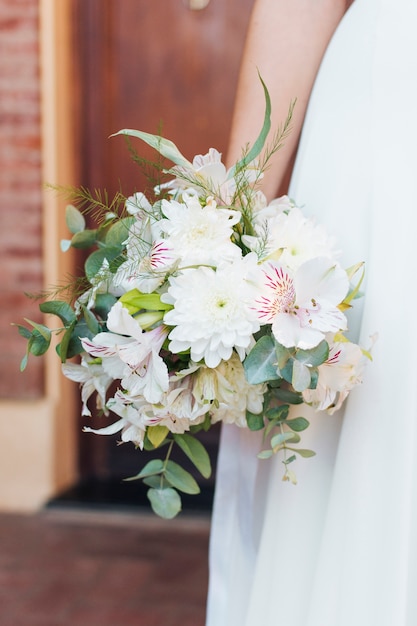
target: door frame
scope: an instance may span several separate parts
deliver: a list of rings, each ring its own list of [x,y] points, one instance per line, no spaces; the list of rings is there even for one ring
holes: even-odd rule
[[[77,481],[77,449],[76,424],[79,408],[73,384],[64,378],[54,348],[44,358],[44,392],[38,400],[1,400],[0,405],[0,440],[2,444],[2,454],[0,460],[0,511],[32,511],[38,509],[51,497]],[[76,177],[73,124],[74,78],[71,74],[72,42],[71,23],[71,0],[39,0],[39,45],[42,182],[70,185],[76,183]],[[74,261],[70,254],[63,255],[59,246],[60,239],[66,237],[63,200],[54,192],[43,190],[42,219],[43,282],[46,289],[59,284],[63,277],[72,273]],[[48,318],[48,326],[54,321]]]

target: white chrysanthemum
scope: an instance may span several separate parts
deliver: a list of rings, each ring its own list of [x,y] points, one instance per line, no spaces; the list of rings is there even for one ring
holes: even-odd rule
[[[271,211],[272,204],[259,214],[255,229],[257,234],[255,237],[245,237],[244,242],[252,250],[256,252],[261,260],[279,260],[281,264],[285,265],[294,271],[303,263],[316,257],[324,257],[334,258],[337,254],[334,247],[334,239],[330,238],[323,227],[317,224],[311,219],[305,217],[299,208],[293,207],[286,213],[282,208],[289,209],[289,205],[283,202],[277,204],[276,209],[280,211],[274,215]]]
[[[242,360],[245,355],[245,351],[250,344],[253,334],[260,328],[256,313],[252,307],[254,292],[254,286],[248,278],[253,267],[252,260],[249,255],[238,262],[223,264],[216,271],[211,268],[203,267],[188,270],[176,277],[171,277],[169,291],[160,298],[164,301],[173,304],[174,308],[166,313],[164,320],[166,324],[174,327],[170,333],[170,351],[178,353],[190,350],[192,360],[198,362],[204,359],[207,366],[216,367],[222,359],[227,361],[231,356],[234,347]]]
[[[231,241],[234,226],[240,219],[240,213],[233,210],[218,208],[213,200],[209,200],[206,206],[202,207],[197,197],[193,197],[185,195],[184,202],[162,200],[162,209],[166,218],[156,223],[164,237],[166,245],[172,250],[173,255],[181,259],[182,265],[193,265],[204,264],[217,266],[219,260],[228,261],[241,257],[241,249]]]
[[[215,368],[200,367],[198,371],[194,376],[194,388],[193,392],[199,402],[210,404],[210,412],[213,423],[220,421],[227,423],[233,423],[241,427],[247,427],[246,410],[257,414],[262,413],[264,392],[266,388],[264,384],[252,385],[247,382],[243,366],[237,354],[233,353],[229,361],[223,361]]]

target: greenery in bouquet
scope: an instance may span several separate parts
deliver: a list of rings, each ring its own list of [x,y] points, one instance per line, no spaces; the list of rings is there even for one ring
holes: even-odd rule
[[[93,395],[104,420],[117,419],[97,431],[87,427],[83,430],[105,435],[119,434],[121,442],[130,442],[142,451],[160,449],[162,458],[150,460],[133,479],[142,479],[149,488],[148,495],[153,510],[162,517],[173,518],[181,509],[180,492],[196,494],[200,489],[193,475],[171,459],[172,446],[177,445],[206,479],[211,473],[209,457],[197,434],[218,421],[264,432],[265,449],[259,452],[260,459],[281,453],[285,480],[297,481],[291,465],[298,456],[314,456],[314,452],[299,446],[302,431],[310,425],[306,418],[290,410],[291,405],[310,405],[319,411],[333,412],[339,408],[353,386],[359,384],[367,353],[346,338],[347,322],[345,312],[359,292],[361,278],[353,288],[350,281],[362,265],[346,270],[339,265],[332,238],[286,196],[268,202],[260,189],[260,181],[273,153],[280,148],[290,128],[292,109],[268,145],[271,106],[268,91],[263,84],[266,104],[264,122],[257,141],[243,151],[241,159],[228,171],[215,148],[189,162],[173,143],[159,136],[129,129],[116,133],[147,142],[170,165],[158,173],[167,175],[152,195],[138,192],[126,198],[120,193],[109,203],[101,193],[80,189],[71,191],[72,204],[65,211],[72,239],[62,242],[63,250],[73,247],[88,250],[83,275],[70,282],[67,290],[50,293],[39,306],[42,312],[60,317],[63,327],[56,329],[26,319],[30,327],[19,325],[19,331],[27,340],[27,352],[21,364],[24,370],[29,354],[42,355],[49,349],[54,331],[59,337],[57,348],[64,375],[81,385],[82,414],[88,418]],[[94,215],[95,228],[87,227],[85,213]]]

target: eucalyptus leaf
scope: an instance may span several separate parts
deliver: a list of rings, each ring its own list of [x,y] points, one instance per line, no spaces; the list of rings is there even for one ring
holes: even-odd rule
[[[87,259],[85,263],[85,271],[87,279],[91,282],[93,281],[95,277],[102,268],[104,261],[107,260],[111,269],[112,262],[120,256],[120,248],[116,247],[105,247],[94,251]],[[122,261],[122,258],[119,260]]]
[[[33,330],[30,338],[28,342],[28,352],[36,356],[41,356],[46,353],[50,346],[51,335],[45,337],[42,333],[41,335],[37,329]]]
[[[210,458],[203,444],[197,439],[191,435],[186,433],[182,434],[174,434],[173,437],[175,442],[203,476],[205,478],[209,478],[212,471]]]
[[[78,249],[87,249],[93,246],[97,241],[97,230],[90,229],[86,229],[80,232],[75,233],[71,240],[71,247]]]
[[[303,417],[298,417],[286,421],[286,425],[294,431],[299,432],[300,432],[306,429],[309,425],[309,421]]]
[[[187,494],[196,494],[200,493],[200,489],[196,481],[192,475],[178,464],[170,460],[166,462],[165,477],[173,487]]]
[[[99,317],[103,320],[107,319],[109,311],[117,301],[116,297],[109,293],[104,293],[102,294],[96,294],[94,308],[94,310]]]
[[[142,479],[142,482],[149,487],[156,489],[159,489],[164,488],[165,484],[164,480],[163,475],[151,475],[153,476],[149,476]],[[130,479],[125,479],[128,480]]]
[[[122,247],[126,241],[129,234],[129,230],[132,225],[136,222],[136,218],[132,216],[118,220],[109,228],[106,234],[105,238],[105,242],[107,246],[113,247]]]
[[[165,519],[173,519],[181,510],[182,505],[180,496],[177,491],[169,487],[161,488],[160,489],[150,488],[147,493],[148,498],[150,501],[153,511],[159,516]]]
[[[261,430],[264,428],[265,424],[263,414],[254,414],[247,410],[246,413],[246,420],[248,427],[251,431],[256,431]]]
[[[52,300],[39,304],[40,311],[46,314],[52,314],[58,316],[66,327],[76,320],[76,316],[71,306],[65,301],[56,300]]]
[[[97,319],[93,313],[85,306],[82,307],[83,315],[84,319],[90,332],[94,335],[98,334],[100,331],[100,325]]]
[[[22,325],[18,324],[11,324],[17,326],[19,334],[26,339],[29,340],[32,335],[32,332],[26,327]]]
[[[264,450],[260,452],[257,454],[257,458],[262,459],[267,459],[271,458],[273,454],[273,450],[271,449],[267,449],[269,450]]]
[[[152,459],[147,463],[137,475],[124,479],[126,482],[142,479],[147,477],[152,476],[158,475],[162,473],[164,468],[164,462],[160,459]]]
[[[279,369],[280,370],[284,369],[287,363],[290,358],[294,353],[294,349],[290,350],[281,344],[275,341],[275,348],[277,360],[277,364]]]
[[[60,357],[62,363],[65,363],[68,354],[68,350],[72,335],[74,328],[76,324],[76,318],[70,325],[65,332],[61,341],[57,347],[57,351]]]
[[[66,208],[65,217],[67,226],[69,230],[73,235],[84,230],[86,225],[85,219],[81,212],[73,205],[68,205]]]
[[[287,417],[289,412],[289,406],[287,405],[279,405],[281,406],[274,407],[270,409],[266,412],[266,416],[268,420],[278,421],[282,420],[286,420]]]
[[[308,350],[297,349],[295,356],[296,360],[301,363],[307,365],[311,367],[316,367],[320,365],[325,362],[328,358],[329,354],[329,347],[327,342],[323,340],[318,345]]]
[[[277,368],[277,359],[275,349],[275,343],[273,339],[270,335],[264,335],[257,341],[255,345],[249,353],[244,361],[244,368],[247,380],[251,384],[257,384],[265,382],[269,380],[276,380],[280,378]]]
[[[20,372],[22,372],[26,369],[28,361],[28,353],[26,353],[22,359],[20,365]]]
[[[123,129],[110,136],[124,135],[141,139],[143,141],[156,150],[157,152],[177,165],[189,169],[194,170],[192,163],[187,160],[180,152],[173,142],[160,136],[133,129]]]
[[[300,404],[304,402],[302,395],[298,392],[293,391],[280,388],[274,390],[274,396],[281,401],[287,403],[295,405]]]
[[[311,378],[309,368],[305,365],[296,360],[293,360],[292,384],[295,390],[301,392],[308,388],[310,384]]]
[[[71,240],[66,239],[62,239],[60,242],[60,248],[62,252],[67,252],[71,247]]]
[[[26,322],[34,328],[46,341],[50,341],[51,337],[51,332],[49,328],[42,324],[37,323],[30,320],[26,318],[24,318]]]
[[[314,456],[317,454],[313,451],[308,449],[304,449],[292,448],[289,447],[288,449],[298,454],[304,458],[309,458]]]
[[[284,444],[293,438],[294,434],[293,432],[282,432],[284,433],[279,433],[275,435],[271,438],[271,445],[274,449]]]

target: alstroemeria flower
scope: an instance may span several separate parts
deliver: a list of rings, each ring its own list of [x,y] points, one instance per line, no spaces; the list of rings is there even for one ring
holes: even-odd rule
[[[82,355],[80,364],[68,362],[62,364],[62,372],[70,380],[80,383],[81,387],[82,411],[82,416],[91,416],[91,412],[88,407],[87,403],[92,394],[97,392],[96,403],[97,409],[101,410],[103,409],[106,415],[108,412],[105,407],[106,403],[106,393],[113,381],[113,377],[108,375],[100,363],[92,362],[88,361],[87,355]]]
[[[115,397],[109,400],[107,406],[110,410],[121,418],[117,421],[105,427],[98,429],[93,429],[89,427],[84,427],[82,431],[103,435],[112,435],[121,431],[121,439],[122,443],[131,442],[142,449],[143,445],[146,428],[141,412],[133,405],[124,401],[122,394],[116,393]]]
[[[160,326],[150,331],[144,332],[140,327],[138,323],[128,312],[119,301],[110,310],[107,321],[107,326],[110,332],[105,332],[97,334],[92,341],[85,338],[81,339],[83,347],[89,354],[102,358],[104,368],[106,358],[118,358],[124,366],[121,373],[116,364],[115,378],[121,377],[123,386],[134,396],[142,392],[147,402],[158,402],[163,394],[168,388],[168,369],[159,352],[168,334],[168,328]]]
[[[305,217],[299,208],[289,206],[289,199],[285,196],[284,199],[277,199],[276,205],[271,204],[257,215],[255,228],[256,236],[246,236],[242,238],[244,242],[252,251],[256,252],[260,261],[272,260],[277,261],[294,271],[305,262],[314,258],[324,256],[331,258],[335,258],[334,240],[328,236],[325,230],[321,225],[317,225],[313,220]]]
[[[261,324],[271,324],[273,333],[277,341],[285,347],[297,347],[303,349],[313,348],[325,338],[325,333],[334,333],[347,328],[346,316],[337,308],[346,295],[349,287],[348,274],[336,263],[325,256],[305,262],[293,275],[289,270],[277,263],[269,262],[261,266],[264,278],[261,288],[261,295],[256,299],[255,306]]]
[[[201,196],[212,195],[221,202],[226,205],[230,204],[236,191],[236,180],[229,169],[227,170],[221,159],[223,155],[214,148],[210,148],[208,153],[204,155],[196,155],[193,160],[191,168],[176,166],[171,171],[178,176],[173,180],[161,185],[159,189],[171,189],[173,194],[183,191]],[[244,170],[239,173],[239,177],[244,177],[247,183],[255,181],[257,177],[261,177],[259,169],[256,165],[249,164]]]
[[[170,341],[169,348],[174,354],[190,350],[192,361],[198,362],[204,359],[207,367],[215,367],[223,360],[230,359],[234,348],[242,360],[255,332],[259,329],[259,323],[252,305],[256,288],[249,278],[252,268],[252,257],[249,255],[235,262],[223,264],[215,270],[208,267],[201,267],[185,271],[178,276],[170,277],[170,285],[167,292],[161,296],[161,301],[173,304],[174,308],[165,314],[164,322],[173,327],[169,336]]]
[[[366,361],[366,358],[359,346],[350,342],[337,342],[330,346],[329,356],[325,363],[318,367],[319,377],[316,389],[308,389],[303,392],[303,397],[306,403],[310,404],[318,411],[326,410],[330,415],[339,409],[353,387],[361,383]]]
[[[197,197],[188,196],[184,193],[184,202],[162,200],[162,211],[166,218],[158,221],[156,225],[164,236],[165,244],[173,251],[173,255],[181,259],[181,265],[197,265],[201,264],[217,266],[220,260],[225,261],[230,261],[241,256],[240,248],[231,241],[234,225],[240,221],[240,213],[233,210],[218,208],[215,201],[209,198],[206,206],[202,207]]]

